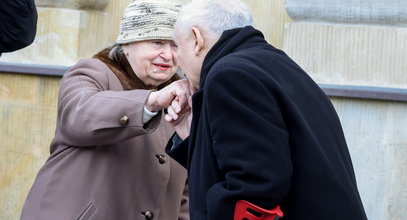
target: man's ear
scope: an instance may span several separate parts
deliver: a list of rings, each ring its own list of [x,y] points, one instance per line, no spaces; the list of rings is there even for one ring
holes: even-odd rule
[[[192,33],[194,38],[195,44],[195,55],[199,55],[199,54],[204,48],[205,40],[203,35],[201,31],[196,27],[192,27]]]

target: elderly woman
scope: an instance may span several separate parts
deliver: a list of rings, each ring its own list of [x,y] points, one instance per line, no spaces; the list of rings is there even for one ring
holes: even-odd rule
[[[117,39],[117,44],[100,52],[91,59],[83,59],[67,71],[62,80],[59,95],[56,135],[51,144],[51,155],[39,172],[23,208],[21,219],[39,220],[72,219],[121,219],[188,219],[188,199],[186,183],[186,169],[166,155],[164,148],[168,140],[173,133],[173,128],[163,120],[162,110],[170,105],[179,110],[183,109],[190,95],[188,81],[178,79],[175,74],[177,67],[176,47],[172,40],[174,22],[182,4],[175,0],[133,0],[127,8],[121,23],[121,32]]]

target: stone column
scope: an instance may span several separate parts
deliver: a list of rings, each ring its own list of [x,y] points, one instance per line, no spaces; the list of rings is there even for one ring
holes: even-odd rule
[[[281,49],[283,45],[284,24],[292,21],[288,16],[284,6],[284,0],[242,0],[247,4],[251,11],[253,15],[254,23],[254,27],[262,31],[267,41],[274,46]]]
[[[283,50],[306,70],[313,79],[319,83],[364,86],[399,88],[407,89],[407,1],[400,0],[286,0],[286,6],[289,16],[295,21],[286,25]],[[374,220],[389,219],[398,220],[407,219],[407,177],[405,173],[407,153],[407,134],[405,130],[407,126],[407,106],[405,102],[378,101],[354,99],[332,98],[341,120],[353,161],[360,193],[369,219]]]

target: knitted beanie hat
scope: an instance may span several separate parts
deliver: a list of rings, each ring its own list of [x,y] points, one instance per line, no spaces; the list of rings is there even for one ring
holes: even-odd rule
[[[175,22],[182,5],[179,1],[175,0],[132,0],[132,1],[125,10],[123,17],[120,24],[120,33],[115,43],[123,44],[141,41],[158,39],[163,40],[173,40],[174,26]]]

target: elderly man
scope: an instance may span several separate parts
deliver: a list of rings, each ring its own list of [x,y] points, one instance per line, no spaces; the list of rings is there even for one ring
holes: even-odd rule
[[[176,25],[175,40],[178,46],[179,65],[196,91],[192,98],[192,121],[190,125],[191,113],[175,111],[170,107],[166,116],[166,121],[171,121],[178,134],[167,146],[167,152],[187,168],[189,173],[190,211],[191,219],[261,219],[272,219],[267,211],[280,205],[285,219],[305,219],[332,220],[337,219],[358,220],[367,219],[358,191],[351,160],[339,119],[329,99],[313,80],[293,61],[283,52],[275,48],[266,42],[261,32],[252,27],[252,17],[246,6],[238,0],[194,0],[183,8]],[[256,211],[247,213],[246,207]],[[243,205],[237,201],[246,201]],[[242,208],[245,215],[241,215]]]

